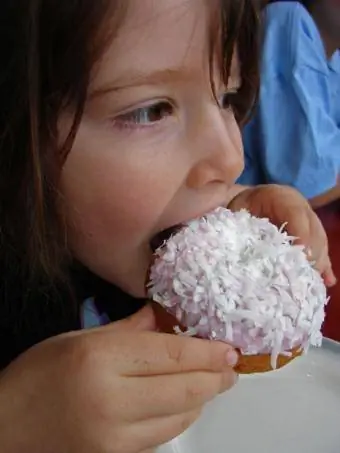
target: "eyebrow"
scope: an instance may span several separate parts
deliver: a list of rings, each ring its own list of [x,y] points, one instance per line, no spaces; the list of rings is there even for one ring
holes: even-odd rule
[[[183,71],[183,68],[165,68],[167,69],[162,69],[149,73],[141,71],[127,72],[111,83],[95,89],[90,95],[91,99],[104,95],[109,92],[114,92],[133,87],[145,85],[160,85],[179,80],[189,80],[193,77],[187,72]]]
[[[111,92],[117,92],[128,88],[146,85],[163,85],[174,82],[179,80],[184,81],[188,81],[192,80],[192,72],[184,71],[183,68],[165,68],[149,73],[141,71],[128,72],[122,75],[114,81],[101,87],[95,89],[90,93],[89,98],[91,100]],[[241,82],[240,77],[238,75],[231,74],[229,78],[230,85],[229,89],[236,91],[240,88]]]

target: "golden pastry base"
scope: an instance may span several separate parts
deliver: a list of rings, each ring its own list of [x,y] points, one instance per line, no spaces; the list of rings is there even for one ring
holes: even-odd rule
[[[262,355],[240,355],[238,363],[234,369],[237,373],[242,374],[264,373],[265,372],[273,371],[271,364],[271,356],[267,353]],[[155,314],[158,330],[165,333],[174,334],[174,327],[179,325],[173,316],[166,312],[166,310],[157,303],[152,303],[153,309]],[[291,356],[287,356],[279,355],[277,362],[277,369],[280,369],[302,354],[302,351],[300,347],[296,347],[291,352]]]
[[[240,374],[264,373],[266,372],[273,371],[271,364],[271,356],[268,354],[261,355],[240,355],[238,364],[235,368],[235,371]],[[292,349],[290,356],[279,355],[277,362],[276,370],[283,367],[302,354],[302,351],[300,347]]]

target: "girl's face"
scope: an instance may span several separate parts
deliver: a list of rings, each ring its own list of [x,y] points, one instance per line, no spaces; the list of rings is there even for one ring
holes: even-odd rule
[[[68,240],[75,257],[96,274],[138,297],[145,296],[144,283],[152,255],[150,240],[163,230],[201,215],[225,203],[230,189],[243,168],[243,154],[240,134],[231,107],[240,84],[237,59],[234,60],[228,87],[223,84],[217,64],[211,81],[209,66],[211,11],[206,0],[131,0],[127,16],[116,38],[108,49],[95,74],[90,90],[85,113],[72,150],[63,168],[61,184],[68,226]],[[219,102],[214,99],[212,84]]]

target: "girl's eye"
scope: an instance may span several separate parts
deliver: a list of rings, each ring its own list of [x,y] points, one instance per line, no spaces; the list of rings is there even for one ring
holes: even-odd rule
[[[241,126],[245,119],[249,110],[249,101],[245,96],[241,94],[240,90],[238,91],[233,91],[225,93],[219,98],[219,104],[220,108],[232,112],[238,124]]]
[[[144,107],[138,108],[134,110],[121,115],[116,118],[114,122],[119,125],[135,125],[146,125],[158,122],[169,116],[173,115],[174,111],[174,107],[168,102],[163,101],[155,104]]]

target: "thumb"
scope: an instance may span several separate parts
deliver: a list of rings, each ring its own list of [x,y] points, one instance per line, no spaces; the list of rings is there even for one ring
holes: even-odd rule
[[[330,262],[329,263],[323,273],[322,276],[324,280],[325,285],[329,288],[330,288],[336,285],[337,281],[337,279],[332,268],[332,266]]]
[[[112,332],[118,332],[130,330],[147,331],[152,331],[156,330],[156,326],[155,317],[151,307],[148,303],[146,306],[136,313],[127,318],[117,322],[111,323],[103,328],[109,330]]]

